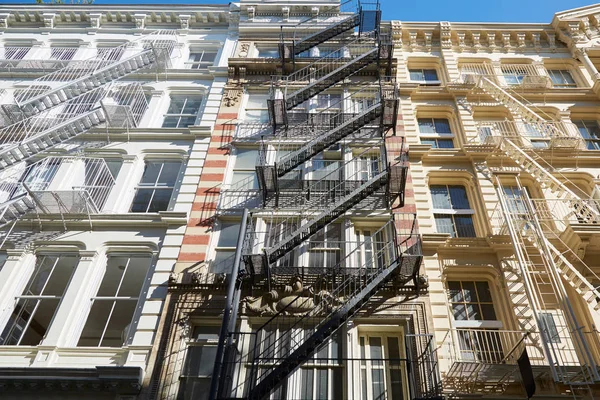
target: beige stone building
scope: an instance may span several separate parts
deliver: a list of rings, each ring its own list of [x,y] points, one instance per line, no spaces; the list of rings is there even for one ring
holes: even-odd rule
[[[562,12],[548,24],[388,22],[375,3],[348,9],[348,2],[240,1],[239,41],[233,58],[229,58],[229,75],[178,261],[173,274],[154,347],[153,368],[146,381],[148,398],[173,399],[203,398],[340,399],[503,398],[564,398],[591,399],[599,395],[600,250],[599,234],[600,118],[600,5]]]

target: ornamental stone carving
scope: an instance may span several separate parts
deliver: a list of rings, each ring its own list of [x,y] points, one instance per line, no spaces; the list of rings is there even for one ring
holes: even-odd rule
[[[185,15],[179,15],[180,24],[180,28],[183,30],[188,30],[189,28],[189,24],[191,17],[192,16],[187,14]]]
[[[8,23],[10,15],[11,14],[5,13],[7,14],[0,14],[0,29],[4,29],[8,28]]]
[[[100,28],[102,16],[102,14],[94,13],[90,14],[89,13],[90,26],[92,29],[96,29]]]
[[[250,47],[250,43],[246,42],[241,42],[240,45],[238,53],[238,57],[243,58],[247,57]]]
[[[255,314],[263,316],[269,316],[280,312],[286,315],[301,315],[315,311],[317,309],[321,310],[331,308],[342,303],[338,299],[333,297],[328,291],[322,290],[316,293],[314,292],[313,288],[304,286],[300,278],[293,278],[289,285],[286,285],[283,289],[273,290],[261,296],[255,297],[247,297],[242,300],[246,311]]]
[[[43,17],[44,27],[48,29],[53,29],[54,27],[55,18],[56,14],[54,13],[43,13]]]
[[[138,29],[145,29],[145,26],[146,14],[135,14],[134,17],[137,30]]]
[[[236,105],[241,99],[243,94],[243,90],[241,89],[228,89],[224,97],[224,105],[227,107],[232,107]]]
[[[445,21],[441,21],[443,22],[440,22],[440,37],[441,47],[445,49],[448,49],[452,47],[451,32],[451,26],[450,22]]]

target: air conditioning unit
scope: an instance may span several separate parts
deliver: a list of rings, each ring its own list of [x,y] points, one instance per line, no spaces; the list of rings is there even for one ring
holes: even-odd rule
[[[552,88],[552,82],[550,78],[546,76],[524,76],[522,80],[522,87],[526,88],[537,89],[545,89]]]

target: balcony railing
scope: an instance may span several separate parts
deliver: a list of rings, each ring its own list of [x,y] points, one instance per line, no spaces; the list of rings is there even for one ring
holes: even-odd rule
[[[491,145],[498,146],[503,139],[510,139],[524,147],[541,149],[551,147],[579,148],[582,144],[582,138],[575,125],[569,122],[557,121],[523,122],[506,120],[504,121],[481,121],[476,123],[478,135],[469,142],[473,144]]]
[[[484,76],[491,80],[502,87],[515,88],[552,88],[552,82],[549,76],[540,73],[536,65],[528,64],[502,64],[496,68],[494,65],[486,63],[467,63],[459,66],[460,76],[460,83],[470,83],[469,76],[474,75]]]

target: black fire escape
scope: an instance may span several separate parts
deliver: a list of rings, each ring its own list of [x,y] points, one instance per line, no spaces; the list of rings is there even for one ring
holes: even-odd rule
[[[273,77],[268,108],[276,144],[263,141],[256,169],[262,208],[245,213],[232,275],[234,279],[230,286],[211,391],[211,399],[265,399],[271,394],[277,399],[282,383],[300,366],[308,360],[381,289],[390,285],[401,286],[416,279],[422,257],[415,216],[411,214],[390,214],[390,220],[372,235],[380,239],[370,260],[356,254],[364,243],[359,243],[333,266],[302,271],[302,282],[310,284],[310,290],[292,293],[286,305],[254,332],[240,332],[236,323],[242,287],[278,288],[301,274],[288,260],[295,250],[351,209],[390,209],[393,202],[403,204],[408,162],[403,142],[390,131],[395,128],[398,111],[398,87],[391,77],[392,49],[391,38],[380,31],[381,12],[378,3],[362,4],[353,12],[319,29],[307,30],[300,39],[298,33],[280,44],[280,56],[287,75]],[[318,180],[299,179],[294,170],[319,155],[351,141],[353,158],[339,163]],[[314,113],[297,113],[294,107],[343,82],[358,88],[340,100],[339,104]],[[328,41],[339,47],[316,60],[299,62],[297,55]],[[349,111],[345,106],[353,99],[365,99]],[[311,310],[303,313],[289,311],[303,307]],[[257,219],[263,220],[267,228],[258,228]],[[357,167],[364,164],[367,159],[368,169]]]

